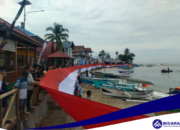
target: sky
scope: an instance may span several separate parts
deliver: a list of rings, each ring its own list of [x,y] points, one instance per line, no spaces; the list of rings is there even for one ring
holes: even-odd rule
[[[125,48],[129,48],[136,56],[133,63],[150,63],[179,62],[180,48],[180,0],[28,0],[33,4],[26,7],[26,12],[32,11],[45,10],[44,12],[32,13],[27,14],[26,21],[26,29],[43,38],[46,33],[46,28],[53,25],[54,22],[58,23],[69,30],[69,41],[73,41],[77,45],[83,45],[86,47],[90,47],[94,51],[94,55],[98,55],[101,50],[104,50],[110,54],[112,58],[116,58],[115,53],[117,51],[121,54],[123,54]],[[0,9],[0,17],[11,23],[15,17],[20,7],[17,3],[23,0],[1,0]],[[24,19],[23,12],[16,23],[16,26],[20,24]]]

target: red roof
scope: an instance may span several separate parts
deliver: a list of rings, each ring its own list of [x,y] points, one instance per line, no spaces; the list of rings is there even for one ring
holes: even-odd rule
[[[24,38],[28,38],[28,40],[30,40],[32,44],[36,44],[38,46],[42,46],[42,44],[38,41],[28,35],[19,29],[14,26],[14,28],[12,33],[13,35],[13,31],[15,33],[21,34],[19,35],[22,35],[22,39],[24,36]],[[11,24],[1,18],[0,19],[0,24],[1,24],[5,23],[8,28],[9,26],[10,28]]]
[[[64,53],[57,51],[53,53],[48,56],[48,58],[72,58],[70,56]]]
[[[54,42],[50,41],[49,40],[48,44],[47,44],[45,49],[42,55],[42,59],[44,60],[48,57],[46,56],[51,54],[51,50],[52,44]],[[37,48],[37,51],[41,52],[42,47],[38,47],[40,48]],[[53,49],[54,51],[56,50],[54,49]]]
[[[88,52],[92,52],[91,48],[85,48],[85,51]]]
[[[85,52],[84,46],[74,46],[74,48],[73,52],[81,52],[79,51],[84,52]]]

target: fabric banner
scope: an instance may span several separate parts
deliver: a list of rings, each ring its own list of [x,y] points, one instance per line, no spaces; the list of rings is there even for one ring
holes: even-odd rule
[[[115,65],[108,65],[96,64],[94,65],[87,65],[75,66],[67,68],[51,70],[47,72],[45,77],[40,81],[40,86],[46,89],[48,92],[53,98],[70,116],[77,121],[80,121],[92,118],[106,114],[114,112],[121,110],[120,109],[100,103],[93,101],[92,101],[82,98],[77,97],[73,95],[75,82],[77,78],[79,70],[81,70],[81,72],[85,72],[87,68],[89,70],[99,67],[104,66],[109,67]],[[83,126],[87,129],[94,128],[102,126],[106,126],[112,124],[116,124],[121,122],[125,122],[134,120],[146,118],[148,116],[140,115],[142,116],[138,116],[107,122],[91,125]]]
[[[48,42],[44,42],[43,46],[39,55],[39,58],[37,64],[41,65],[40,64],[42,55],[46,47],[47,43]]]

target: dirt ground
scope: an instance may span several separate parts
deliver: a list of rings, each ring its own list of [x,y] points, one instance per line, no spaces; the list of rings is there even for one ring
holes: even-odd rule
[[[93,86],[89,84],[84,84],[82,85],[83,93],[82,98],[85,98],[86,96],[86,92],[87,90],[91,90],[92,94],[91,98],[94,102],[95,101],[108,105],[122,109],[123,109],[134,106],[139,104],[141,103],[131,102],[126,102],[121,99],[122,98],[117,98],[109,96],[103,95],[101,94],[100,89],[97,89]],[[65,112],[65,111],[56,104],[59,107],[57,107],[54,109],[49,109],[46,115],[41,122],[38,127],[43,127],[59,125],[65,124],[73,122],[75,122],[76,121]],[[72,128],[60,129],[63,130],[84,130],[84,128],[82,127],[78,127],[76,128]],[[148,114],[148,116],[155,116],[153,112],[152,114]],[[52,100],[54,99],[49,99]]]

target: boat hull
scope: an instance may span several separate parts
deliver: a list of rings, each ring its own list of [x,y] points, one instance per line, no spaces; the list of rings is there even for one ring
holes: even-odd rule
[[[92,79],[90,78],[81,78],[82,82],[85,83],[89,84],[93,84]]]
[[[117,97],[128,98],[130,97],[123,93],[121,90],[119,90],[111,88],[105,88],[101,86],[100,87],[101,93],[104,95],[112,96]],[[146,94],[142,91],[125,91],[132,96],[131,97],[131,98],[138,99],[145,98],[149,96],[152,96],[153,94],[153,90],[149,90],[145,91],[146,93]]]
[[[167,71],[165,70],[161,70],[162,73],[166,73],[173,72],[172,70]]]
[[[122,86],[121,87],[117,87],[120,89],[122,89],[126,91],[135,91],[137,90],[133,89],[133,86],[127,86],[126,84],[122,84]],[[107,85],[101,85],[103,86],[99,86],[101,87],[113,89],[117,89],[116,87],[112,86],[113,85],[109,86]]]
[[[119,73],[133,73],[133,71],[119,71]]]
[[[116,80],[93,80],[95,79],[92,80],[95,85],[95,86],[98,90],[100,87],[98,86],[101,86],[103,84],[108,84],[106,83],[111,82],[112,84],[112,82],[116,83],[120,81]]]

